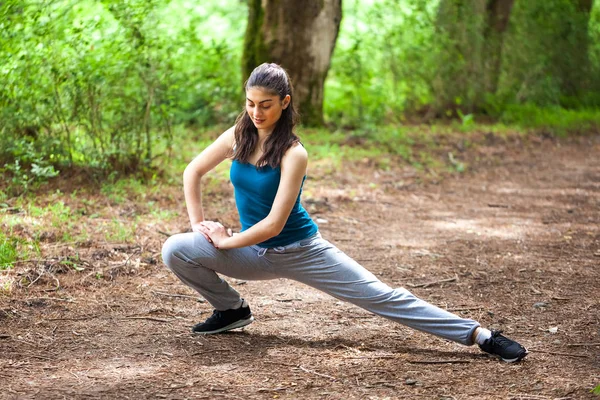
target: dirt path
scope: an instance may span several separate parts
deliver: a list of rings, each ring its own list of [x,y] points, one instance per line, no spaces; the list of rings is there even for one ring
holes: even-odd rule
[[[210,306],[187,297],[173,297],[164,294],[191,294],[160,263],[140,268],[131,277],[121,274],[111,281],[86,280],[83,272],[61,277],[62,293],[14,291],[13,296],[0,298],[0,398],[16,398],[307,399],[594,399],[589,390],[600,383],[600,136],[567,141],[535,140],[520,147],[497,145],[482,149],[476,167],[468,173],[444,180],[442,184],[415,184],[412,171],[378,172],[357,166],[335,176],[309,180],[306,188],[311,197],[306,204],[314,216],[328,221],[320,224],[322,234],[392,286],[408,286],[419,297],[503,331],[526,345],[532,352],[525,362],[511,366],[491,359],[474,347],[468,348],[401,327],[291,281],[232,282],[250,302],[257,321],[244,331],[209,337],[192,337],[188,327],[210,315]],[[144,244],[158,249],[161,238],[157,235]],[[186,223],[183,219],[165,230],[175,231]],[[447,282],[426,284],[456,278]]]

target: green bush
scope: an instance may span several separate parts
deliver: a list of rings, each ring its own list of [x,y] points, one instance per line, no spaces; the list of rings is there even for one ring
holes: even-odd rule
[[[14,264],[17,259],[16,241],[10,237],[5,236],[1,231],[0,234],[0,270],[11,268]]]
[[[565,135],[569,133],[577,133],[600,129],[600,109],[592,109],[568,110],[557,106],[553,107],[539,107],[533,104],[507,106],[503,114],[501,119],[504,123],[517,125],[525,128],[544,129],[554,134],[561,135]]]
[[[7,60],[0,68],[3,80],[0,90],[0,113],[1,129],[0,165],[8,164],[7,171],[22,173],[23,169],[37,168],[33,173],[51,175],[53,171],[38,169],[52,166],[58,169],[75,165],[83,165],[102,170],[122,172],[133,172],[150,166],[157,157],[156,148],[168,148],[172,141],[173,125],[180,123],[214,124],[223,120],[231,120],[238,111],[240,78],[237,57],[240,39],[229,41],[205,38],[199,26],[208,22],[209,16],[186,9],[192,6],[178,2],[182,9],[170,7],[168,2],[157,0],[129,0],[125,2],[60,0],[47,4],[9,0],[0,4],[0,59]],[[218,6],[212,6],[225,13],[225,5]],[[14,166],[17,160],[21,167]]]
[[[26,190],[72,166],[83,166],[106,174],[149,173],[155,165],[167,165],[179,126],[201,127],[232,123],[243,102],[240,64],[248,4],[235,0],[210,0],[199,3],[182,0],[128,0],[124,1],[58,0],[47,2],[8,0],[0,2],[0,167],[18,191]],[[597,122],[592,109],[600,107],[600,2],[596,1],[590,16],[577,11],[572,0],[537,0],[515,2],[502,51],[503,61],[497,90],[485,92],[479,80],[486,60],[482,55],[484,28],[483,16],[469,8],[475,1],[372,0],[367,2],[344,0],[341,28],[326,83],[324,107],[326,120],[337,128],[380,131],[373,127],[438,116],[458,118],[462,130],[471,129],[479,113],[528,126],[556,126],[560,129],[583,129]]]

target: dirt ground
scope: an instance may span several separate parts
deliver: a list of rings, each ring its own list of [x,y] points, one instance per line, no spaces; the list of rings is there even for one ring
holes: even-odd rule
[[[191,336],[189,327],[211,315],[211,307],[183,285],[161,264],[159,252],[165,233],[187,229],[185,217],[152,227],[133,245],[91,243],[80,250],[90,267],[107,260],[100,280],[86,271],[55,271],[27,289],[19,288],[0,298],[0,399],[75,399],[447,399],[600,399],[589,391],[600,382],[600,135],[564,140],[539,137],[524,141],[504,142],[491,137],[470,158],[468,172],[439,179],[422,179],[409,167],[379,172],[365,161],[330,174],[315,167],[306,183],[306,207],[318,221],[323,235],[393,287],[403,286],[434,304],[503,331],[526,346],[531,353],[522,364],[505,364],[484,354],[476,347],[466,347],[415,331],[373,315],[297,283],[284,280],[250,282],[230,280],[250,303],[257,322],[241,331],[206,337]],[[209,218],[232,206],[226,187],[223,196],[205,200]],[[181,194],[173,194],[164,206],[181,207]],[[11,272],[15,276],[31,273],[31,266],[20,265]],[[236,215],[230,212],[220,219],[233,222]]]

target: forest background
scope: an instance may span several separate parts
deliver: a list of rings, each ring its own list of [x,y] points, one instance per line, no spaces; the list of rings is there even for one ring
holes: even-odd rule
[[[107,288],[121,273],[160,283],[160,246],[165,236],[188,228],[180,178],[185,165],[233,121],[244,106],[243,80],[259,62],[276,61],[290,70],[299,94],[303,123],[299,131],[311,157],[310,178],[303,195],[308,209],[327,230],[327,218],[342,220],[332,231],[342,242],[345,231],[353,233],[350,200],[387,207],[419,199],[420,182],[440,183],[445,174],[460,174],[473,165],[486,165],[491,172],[506,158],[513,161],[507,174],[541,197],[548,193],[534,185],[559,180],[577,185],[594,186],[594,137],[600,129],[600,2],[591,0],[355,0],[285,1],[229,0],[76,0],[0,0],[0,301],[0,318],[39,338],[21,311],[42,303],[31,303],[30,295],[44,294],[35,301],[73,302],[72,298],[49,297],[83,292],[81,302],[96,289]],[[552,218],[540,217],[544,225],[562,221],[556,211],[564,209],[566,222],[572,223],[576,212],[587,225],[580,237],[564,229],[560,245],[544,243],[530,270],[554,250],[559,268],[571,262],[593,277],[600,250],[587,251],[597,242],[597,208],[594,197],[565,199],[558,189],[540,204],[552,199]],[[210,199],[209,216],[236,228],[226,165],[203,179],[203,194]],[[577,147],[576,166],[553,160],[553,170],[540,157],[529,160],[518,152],[523,145],[544,154],[556,136],[588,136],[593,138]],[[561,314],[556,320],[574,321],[573,338],[581,326],[572,315],[594,315],[575,308],[581,302],[574,297],[572,314]],[[569,284],[593,291],[597,281],[569,272]],[[581,394],[600,394],[596,375],[580,385]],[[585,264],[565,250],[565,244],[588,252]],[[527,175],[536,162],[548,175],[538,179]],[[493,199],[486,207],[513,212],[513,207]],[[313,50],[326,54],[318,72]],[[482,181],[464,189],[464,198],[471,197]],[[561,377],[566,367],[558,359],[554,377]],[[540,213],[545,209],[527,198],[522,201]],[[388,203],[375,200],[389,191],[395,197]],[[361,179],[357,188],[340,171]],[[547,313],[543,325],[554,324],[554,313]],[[463,255],[469,267],[479,254]],[[324,197],[322,187],[328,187],[337,198]],[[132,302],[117,293],[129,313]],[[176,312],[189,317],[196,306]],[[138,284],[133,279],[119,281],[121,286]],[[400,209],[396,223],[406,217],[406,210]],[[388,257],[388,248],[379,252],[378,260]],[[314,23],[324,14],[330,23]],[[508,257],[516,244],[507,241]],[[495,238],[491,257],[498,258]],[[8,358],[24,352],[4,351]],[[559,274],[538,275],[544,281]],[[483,143],[483,151],[469,151]],[[594,299],[582,291],[580,299]],[[522,382],[516,371],[512,382]],[[519,274],[527,270],[516,262]],[[509,379],[496,385],[508,387]],[[587,356],[575,354],[575,361]],[[71,311],[81,310],[80,302]]]
[[[73,167],[83,167],[105,177],[154,170],[171,158],[184,137],[204,138],[208,127],[231,125],[243,104],[242,82],[248,70],[248,41],[256,41],[247,22],[256,1],[225,0],[196,2],[180,0],[75,1],[63,0],[32,2],[11,0],[0,3],[0,164],[13,189],[0,197],[18,194]],[[347,0],[342,3],[340,33],[333,37],[331,62],[326,64],[323,98],[314,111],[307,103],[301,110],[306,126],[326,126],[322,136],[339,137],[353,136],[388,143],[402,143],[407,126],[424,123],[438,125],[449,119],[465,131],[483,122],[532,128],[543,127],[558,134],[589,129],[600,122],[600,6],[591,0],[463,0],[389,0],[367,1]],[[295,24],[284,29],[300,38],[303,29],[317,38],[321,32]],[[268,6],[283,14],[296,12],[294,6],[273,2]],[[391,149],[408,157],[409,150],[402,144]]]

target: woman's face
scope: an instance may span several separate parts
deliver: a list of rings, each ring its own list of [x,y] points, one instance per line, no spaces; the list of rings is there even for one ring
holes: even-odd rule
[[[278,95],[274,95],[259,87],[253,87],[246,90],[246,110],[253,122],[256,128],[260,131],[272,132],[284,109],[288,107],[290,100],[289,94],[283,100]]]

